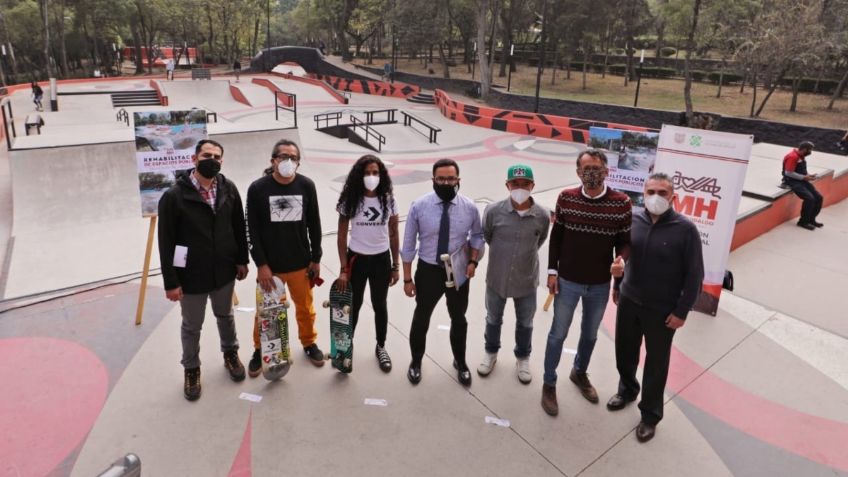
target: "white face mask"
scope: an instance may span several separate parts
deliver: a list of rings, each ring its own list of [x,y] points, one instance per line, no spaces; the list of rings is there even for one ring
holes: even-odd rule
[[[669,208],[670,204],[668,200],[658,195],[654,194],[646,197],[645,201],[645,205],[647,209],[651,214],[659,216],[666,212]]]
[[[525,189],[517,188],[519,189],[514,189],[510,191],[510,196],[513,201],[520,205],[524,203],[529,199],[531,195],[531,191]]]
[[[380,182],[380,175],[369,175],[363,177],[365,188],[369,191],[374,191],[378,186]]]
[[[294,176],[295,172],[297,168],[297,163],[289,159],[290,160],[285,160],[280,162],[277,167],[277,170],[280,175],[287,178]]]

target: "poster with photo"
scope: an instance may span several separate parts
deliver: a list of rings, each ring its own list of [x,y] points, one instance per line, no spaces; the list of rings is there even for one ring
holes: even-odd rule
[[[137,165],[139,177],[139,189],[141,197],[142,216],[147,217],[156,216],[158,212],[158,202],[163,193],[175,183],[177,172],[193,168],[192,157],[197,142],[207,137],[206,111],[198,109],[184,111],[171,111],[137,112],[133,113]]]
[[[604,151],[608,159],[609,173],[606,182],[608,186],[624,193],[630,197],[634,207],[640,209],[644,207],[643,192],[645,181],[652,171],[656,157],[659,134],[654,132],[633,131],[595,127],[591,127],[589,142],[590,147]]]

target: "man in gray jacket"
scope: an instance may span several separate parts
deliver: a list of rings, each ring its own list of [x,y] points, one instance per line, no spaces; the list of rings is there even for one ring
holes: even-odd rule
[[[514,353],[517,359],[517,375],[520,382],[527,384],[533,379],[529,369],[534,313],[537,305],[536,290],[539,280],[539,266],[538,251],[547,238],[550,221],[550,212],[534,202],[531,194],[534,184],[532,168],[522,165],[515,165],[508,168],[506,185],[510,198],[487,205],[483,218],[483,237],[491,249],[487,273],[485,302],[487,311],[485,333],[485,355],[477,370],[479,376],[488,376],[496,364],[499,347],[503,314],[507,298],[513,298],[517,320],[515,331],[515,343]]]
[[[631,253],[627,263],[617,259],[611,266],[611,273],[615,278],[624,275],[623,281],[616,280],[612,298],[618,306],[615,337],[616,363],[620,378],[617,393],[606,404],[610,411],[622,410],[628,403],[634,401],[640,392],[640,384],[636,377],[642,340],[644,335],[646,354],[642,382],[642,398],[639,404],[642,418],[636,430],[637,440],[644,442],[653,438],[656,426],[663,416],[663,396],[668,374],[671,346],[675,330],[682,327],[700,292],[704,274],[701,239],[695,224],[669,207],[675,194],[670,177],[662,173],[653,173],[645,183],[645,212],[633,216],[631,235]]]

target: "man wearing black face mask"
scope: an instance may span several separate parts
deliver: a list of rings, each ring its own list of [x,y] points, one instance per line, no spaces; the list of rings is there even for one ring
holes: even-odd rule
[[[589,380],[587,371],[597,338],[597,332],[606,307],[610,291],[611,267],[613,261],[620,263],[628,258],[630,250],[631,202],[625,194],[608,188],[604,182],[607,175],[607,158],[601,150],[589,149],[578,155],[576,172],[582,183],[581,187],[562,190],[557,200],[554,224],[551,231],[549,252],[548,285],[550,293],[555,295],[553,319],[546,346],[541,404],[545,412],[553,416],[559,414],[556,394],[557,372],[563,348],[578,302],[582,302],[582,316],[579,341],[569,379],[577,386],[584,398],[593,403],[599,403],[597,392]]]
[[[192,159],[196,168],[179,175],[176,182],[160,199],[158,212],[159,222],[159,248],[162,273],[167,299],[180,302],[182,313],[181,331],[183,352],[182,363],[185,373],[184,396],[192,402],[201,396],[199,348],[200,331],[204,320],[207,299],[211,301],[219,332],[221,350],[224,355],[224,364],[234,382],[245,380],[245,370],[238,356],[239,348],[232,311],[232,299],[235,279],[243,280],[248,274],[248,252],[245,224],[241,198],[235,185],[219,173],[223,156],[223,147],[213,140],[200,140]]]
[[[421,364],[425,352],[426,338],[431,315],[442,295],[446,296],[448,312],[451,320],[450,341],[459,382],[465,386],[471,385],[471,374],[465,360],[467,325],[465,314],[467,309],[470,278],[474,276],[478,260],[484,244],[479,210],[470,199],[458,194],[460,180],[458,163],[450,159],[440,159],[433,166],[433,184],[434,192],[426,194],[412,203],[407,216],[403,246],[400,253],[403,264],[404,292],[407,296],[416,298],[409,339],[412,357],[407,376],[414,385],[421,381]],[[446,285],[446,271],[440,256],[444,254],[452,254],[468,244],[469,250],[469,260],[465,271],[469,280],[458,288]],[[414,279],[412,277],[412,262],[417,253],[419,259]]]

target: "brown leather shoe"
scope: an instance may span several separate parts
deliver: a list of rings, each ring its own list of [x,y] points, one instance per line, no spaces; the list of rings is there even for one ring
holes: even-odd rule
[[[575,368],[572,368],[569,378],[579,389],[584,398],[593,403],[598,403],[599,401],[598,395],[596,390],[589,381],[587,373],[578,373]]]
[[[652,425],[641,421],[636,429],[636,436],[638,441],[643,443],[649,441],[654,437],[655,433],[656,425]]]
[[[622,409],[629,403],[634,401],[635,397],[631,398],[622,396],[619,394],[614,394],[609,400],[606,405],[607,409],[611,411],[617,411]]]
[[[552,416],[556,416],[558,413],[558,405],[556,395],[556,387],[547,384],[543,384],[541,404],[544,410],[548,415]]]

